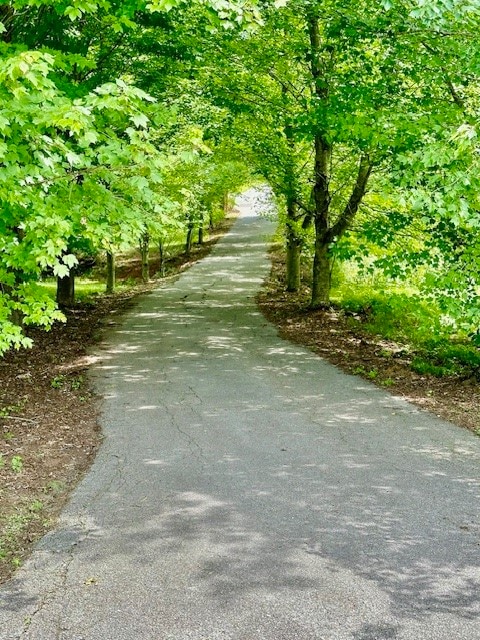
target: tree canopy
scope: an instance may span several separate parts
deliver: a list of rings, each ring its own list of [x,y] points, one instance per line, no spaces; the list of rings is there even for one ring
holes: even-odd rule
[[[421,270],[426,293],[441,301],[446,313],[462,321],[468,331],[478,326],[479,190],[478,133],[480,50],[479,43],[480,7],[475,0],[384,0],[373,5],[364,1],[310,0],[128,0],[13,0],[0,6],[1,51],[0,56],[0,200],[2,208],[0,223],[0,351],[29,343],[21,326],[30,323],[50,327],[62,314],[37,285],[46,270],[65,277],[76,264],[76,249],[83,241],[99,252],[134,243],[147,236],[161,238],[170,227],[201,225],[223,193],[239,186],[250,169],[270,184],[278,201],[287,251],[287,289],[298,288],[301,257],[312,258],[312,307],[329,304],[333,260],[349,258],[398,278]]]

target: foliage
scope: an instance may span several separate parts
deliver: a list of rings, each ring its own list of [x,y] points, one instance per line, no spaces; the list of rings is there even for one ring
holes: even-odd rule
[[[219,44],[218,35],[209,45],[209,58],[216,61],[203,69],[216,102],[229,109],[233,117],[235,134],[249,158],[272,185],[278,197],[283,198],[288,214],[284,217],[286,241],[293,234],[300,245],[310,238],[302,232],[309,223],[315,223],[317,270],[314,263],[313,288],[323,270],[323,291],[318,290],[318,300],[328,299],[329,256],[360,210],[367,214],[365,191],[370,184],[381,185],[385,196],[389,191],[403,191],[403,215],[420,220],[426,235],[433,227],[412,208],[405,183],[400,185],[401,163],[411,163],[414,156],[423,159],[428,144],[437,139],[443,150],[453,132],[463,130],[466,111],[459,106],[478,71],[478,7],[462,2],[408,3],[397,1],[380,3],[374,7],[370,3],[300,0],[262,3],[263,26],[239,39],[227,33]],[[423,166],[411,172],[420,185],[425,173]],[[389,234],[394,231],[395,220],[388,219]]]
[[[13,0],[0,6],[3,42],[0,47],[0,154],[2,163],[0,241],[0,351],[29,344],[22,327],[31,323],[49,327],[62,316],[37,282],[45,270],[63,277],[75,268],[79,247],[111,252],[138,244],[140,236],[164,242],[169,235],[199,227],[221,215],[224,196],[250,179],[252,171],[268,180],[282,208],[280,219],[292,266],[299,251],[312,258],[312,305],[328,303],[333,261],[354,260],[366,277],[381,270],[392,283],[414,280],[423,300],[440,308],[444,325],[448,321],[455,330],[480,342],[478,295],[480,159],[478,140],[480,45],[480,7],[472,0],[384,0],[374,5],[363,0],[194,0]]]
[[[55,68],[53,56],[39,52],[23,52],[3,59],[0,64],[0,77],[3,109],[0,114],[0,152],[4,166],[0,180],[0,200],[4,212],[0,225],[0,279],[2,283],[1,308],[3,325],[1,351],[9,344],[26,345],[21,330],[12,317],[13,312],[20,313],[24,324],[42,324],[47,327],[61,316],[40,292],[35,283],[42,271],[50,267],[56,276],[64,277],[77,262],[70,250],[71,241],[80,235],[100,247],[136,234],[146,217],[162,218],[163,198],[157,194],[156,185],[161,182],[163,157],[152,143],[147,108],[153,101],[148,95],[120,80],[97,88],[83,98],[71,99],[57,87],[51,76]]]
[[[353,322],[360,323],[363,330],[403,346],[399,347],[411,360],[411,368],[418,373],[439,376],[455,375],[467,378],[480,375],[480,350],[468,340],[468,336],[452,330],[451,326],[445,323],[441,308],[409,292],[399,293],[386,289],[382,292],[372,287],[354,287],[343,284],[341,288],[334,290],[335,299],[346,313],[351,316]],[[390,352],[386,349],[385,356],[389,356]]]

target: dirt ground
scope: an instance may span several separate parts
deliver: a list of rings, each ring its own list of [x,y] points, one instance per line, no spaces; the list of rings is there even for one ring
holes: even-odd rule
[[[71,491],[91,464],[101,440],[97,419],[97,399],[90,390],[86,374],[89,364],[88,351],[128,305],[132,304],[136,295],[155,286],[158,282],[117,295],[100,297],[95,305],[78,305],[68,313],[68,323],[56,325],[50,333],[33,331],[35,344],[32,350],[8,353],[0,362],[0,582],[6,580],[28,555],[35,541],[54,524],[57,515]],[[360,375],[463,427],[480,432],[480,389],[477,381],[440,378],[418,375],[409,368],[409,360],[402,346],[364,334],[359,326],[353,326],[348,317],[336,310],[314,311],[307,310],[305,292],[293,296],[284,292],[281,262],[274,257],[271,277],[259,295],[259,304],[266,317],[278,326],[280,335],[309,348],[347,372]],[[180,258],[169,264],[169,278],[208,253],[220,234],[216,233],[203,247],[196,248],[190,259]],[[123,277],[137,277],[140,265],[133,261]]]

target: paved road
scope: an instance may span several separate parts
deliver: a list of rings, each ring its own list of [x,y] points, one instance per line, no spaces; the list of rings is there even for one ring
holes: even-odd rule
[[[243,215],[210,257],[175,282],[145,297],[110,337],[95,374],[97,387],[105,397],[103,418],[106,440],[89,475],[78,488],[56,531],[44,538],[30,561],[0,593],[0,639],[44,640],[480,640],[479,494],[480,440],[326,364],[310,352],[280,340],[255,308],[254,295],[269,269],[264,246],[273,224],[252,215],[252,202],[242,201]]]

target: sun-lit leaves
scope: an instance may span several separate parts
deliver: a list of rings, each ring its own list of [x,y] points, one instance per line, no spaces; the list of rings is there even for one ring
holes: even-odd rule
[[[149,118],[145,111],[154,102],[146,94],[122,81],[102,87],[80,99],[71,99],[57,87],[52,79],[54,58],[48,54],[25,52],[0,60],[2,103],[0,137],[3,155],[3,169],[0,179],[0,196],[3,211],[0,241],[1,250],[0,265],[4,290],[2,300],[9,318],[14,311],[21,312],[23,322],[48,325],[59,316],[52,305],[34,303],[35,295],[25,293],[27,283],[34,282],[46,268],[59,277],[67,275],[77,260],[69,251],[69,243],[78,235],[98,245],[135,237],[147,216],[155,217],[164,197],[149,180],[150,173],[162,170],[165,160],[152,141],[148,128]],[[24,346],[17,329],[7,331],[13,345]]]
[[[245,161],[268,180],[288,213],[284,218],[286,238],[311,255],[313,245],[312,221],[330,254],[379,270],[392,279],[409,278],[416,271],[425,293],[443,301],[446,317],[467,318],[473,324],[477,281],[480,177],[478,131],[480,112],[479,4],[473,0],[384,0],[373,4],[364,0],[192,0],[14,0],[2,6],[0,73],[0,202],[0,276],[6,344],[24,345],[17,317],[47,326],[57,315],[53,307],[35,302],[34,281],[46,270],[61,277],[74,267],[74,250],[83,243],[100,250],[135,243],[146,232],[159,239],[167,228],[202,224],[212,206],[217,208],[224,192],[244,180]]]

